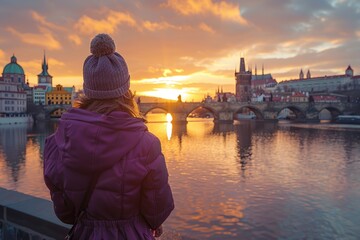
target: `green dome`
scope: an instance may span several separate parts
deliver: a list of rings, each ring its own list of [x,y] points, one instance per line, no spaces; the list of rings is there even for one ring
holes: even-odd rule
[[[23,74],[24,76],[24,71],[22,67],[17,63],[17,60],[15,56],[12,56],[11,58],[11,62],[4,67],[3,74]]]

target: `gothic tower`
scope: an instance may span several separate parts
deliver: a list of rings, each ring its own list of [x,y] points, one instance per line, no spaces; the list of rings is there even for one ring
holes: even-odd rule
[[[42,65],[42,71],[38,76],[38,85],[41,86],[45,86],[52,87],[52,77],[48,72],[48,63],[46,61],[46,57],[44,52],[44,57]]]
[[[245,70],[245,62],[244,58],[241,58],[240,61],[239,73],[238,71],[237,73],[235,69],[236,91],[236,97],[237,101],[244,102],[250,101],[251,97],[251,81],[252,73],[250,70],[248,71]]]
[[[299,74],[299,79],[304,79],[304,74],[302,68]]]

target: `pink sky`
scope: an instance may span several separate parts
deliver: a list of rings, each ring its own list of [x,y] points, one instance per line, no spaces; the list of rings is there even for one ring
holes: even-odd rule
[[[76,1],[20,0],[0,1],[0,66],[4,67],[9,62],[13,52],[23,67],[31,85],[36,84],[38,75],[41,71],[41,63],[45,50],[49,65],[49,73],[53,75],[53,83],[68,86],[75,85],[78,90],[82,88],[82,63],[89,54],[89,42],[96,33],[109,33],[114,39],[119,53],[123,55],[128,64],[132,80],[131,87],[139,95],[146,95],[176,99],[180,93],[186,101],[201,100],[207,92],[212,96],[219,85],[226,91],[235,92],[234,68],[238,68],[240,56],[245,57],[247,65],[254,70],[256,65],[259,73],[263,64],[266,73],[270,73],[279,81],[298,77],[301,68],[306,72],[309,68],[313,76],[343,74],[349,63],[357,75],[360,70],[360,2],[356,0],[301,0],[240,0],[236,1],[206,0],[136,0],[122,1],[108,0],[96,1],[82,0]]]

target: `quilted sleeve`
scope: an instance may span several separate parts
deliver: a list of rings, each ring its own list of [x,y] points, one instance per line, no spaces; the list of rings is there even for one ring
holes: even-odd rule
[[[152,229],[157,229],[166,219],[174,208],[174,203],[172,193],[170,186],[168,182],[168,173],[164,157],[161,151],[161,146],[159,140],[156,138],[151,147],[148,155],[147,166],[148,173],[142,185],[141,212],[145,219],[148,223]]]
[[[62,186],[63,186],[62,181],[63,182],[61,173],[59,171],[60,167],[58,166],[61,161],[60,154],[55,142],[54,136],[52,135],[46,139],[45,143],[44,152],[44,180],[46,185],[50,191],[51,198],[53,203],[54,210],[57,217],[64,223],[73,224],[75,220],[74,206],[67,198]]]

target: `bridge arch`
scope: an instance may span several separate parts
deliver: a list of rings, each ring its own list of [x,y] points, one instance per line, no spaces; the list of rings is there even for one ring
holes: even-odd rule
[[[71,108],[71,105],[60,105],[56,104],[58,105],[46,105],[44,108],[44,110],[46,117],[61,117],[62,113],[66,111],[70,108]]]
[[[155,106],[153,107],[148,109],[144,112],[140,112],[144,115],[142,116],[145,116],[150,112],[156,109],[159,109],[165,111],[167,113],[169,113],[168,109],[167,109],[164,107],[159,106]]]
[[[244,109],[248,109],[255,114],[256,118],[256,119],[261,120],[265,119],[264,118],[264,116],[261,110],[256,107],[250,105],[246,105],[244,106],[243,106],[234,111],[234,119],[236,119],[236,115],[243,112]]]
[[[342,114],[342,113],[339,109],[332,106],[326,106],[320,109],[319,110],[318,114],[319,114],[324,110],[326,110],[330,112],[331,116],[331,120],[335,120],[337,116]]]
[[[186,113],[186,118],[188,118],[192,112],[196,111],[198,109],[204,109],[211,113],[213,115],[214,119],[214,121],[218,119],[218,115],[217,111],[210,107],[202,105],[197,105],[199,106],[194,107],[189,111]]]
[[[285,109],[289,109],[291,111],[295,114],[295,119],[304,119],[306,118],[306,114],[299,108],[295,106],[291,105],[287,105],[289,106],[286,106],[280,109],[277,113],[277,117],[279,117],[280,113]]]

